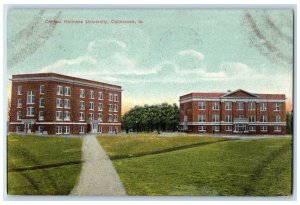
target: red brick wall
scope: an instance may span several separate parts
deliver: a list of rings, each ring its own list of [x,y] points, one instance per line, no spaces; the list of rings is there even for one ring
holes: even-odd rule
[[[121,91],[108,90],[107,88],[93,88],[89,86],[78,85],[71,83],[65,83],[53,81],[35,81],[31,82],[13,82],[12,85],[11,108],[10,117],[10,122],[22,122],[17,120],[17,111],[20,110],[22,111],[22,119],[36,119],[38,125],[39,121],[38,116],[39,118],[39,111],[44,110],[44,120],[40,122],[79,122],[80,100],[85,100],[85,110],[83,111],[85,114],[85,122],[87,122],[90,113],[94,113],[94,119],[98,119],[98,113],[101,112],[103,116],[103,123],[108,123],[108,115],[109,113],[118,115],[118,121],[116,122],[112,121],[112,123],[121,123]],[[35,96],[34,105],[29,105],[34,107],[34,116],[32,117],[26,116],[26,110],[27,104],[26,106],[27,92],[27,91],[32,90]],[[56,121],[56,111],[70,111],[70,121]],[[70,109],[64,108],[56,108],[56,98],[66,99],[70,99]],[[57,95],[56,91],[58,85],[71,88],[71,96]],[[43,125],[50,135],[55,133],[55,126],[47,125]],[[109,93],[118,94],[118,102],[109,101]],[[118,105],[118,112],[109,112],[109,103]],[[75,134],[79,132],[79,125],[71,125],[71,133],[75,133]],[[79,89],[85,89],[85,98],[83,99],[79,98]],[[44,108],[39,108],[39,100],[40,96],[44,98]],[[9,128],[9,132],[16,132],[16,125],[11,124]],[[22,99],[22,108],[17,108],[17,101],[18,97]],[[17,89],[19,85],[22,85],[22,95],[17,95]],[[40,94],[40,85],[45,85],[45,94]],[[98,100],[98,94],[99,90],[103,92],[103,100]],[[103,111],[98,111],[98,105],[99,101],[103,103]],[[94,99],[90,99],[89,93],[90,89],[94,91]],[[89,110],[89,102],[94,102],[94,110]],[[108,125],[103,125],[103,133],[108,132]],[[37,125],[32,127],[32,131],[37,130]],[[122,126],[118,125],[118,131],[121,132],[121,127]],[[21,129],[24,129],[24,126],[20,125]],[[86,131],[90,129],[86,126]],[[119,85],[114,87],[119,88]],[[103,85],[109,85],[108,83]]]

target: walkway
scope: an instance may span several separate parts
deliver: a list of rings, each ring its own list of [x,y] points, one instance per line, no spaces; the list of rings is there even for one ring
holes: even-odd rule
[[[81,172],[79,181],[70,194],[75,195],[81,196],[85,195],[117,196],[123,196],[127,194],[120,180],[118,175],[113,166],[112,163],[105,153],[103,149],[96,139],[95,135],[87,135],[83,138],[82,153],[82,161],[84,161]]]

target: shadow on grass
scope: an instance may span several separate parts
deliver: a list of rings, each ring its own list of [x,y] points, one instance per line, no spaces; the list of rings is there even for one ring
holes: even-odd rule
[[[112,156],[108,157],[112,160],[120,160],[130,158],[134,158],[141,157],[149,155],[153,155],[165,153],[181,150],[191,148],[207,145],[212,144],[223,142],[225,141],[229,141],[228,139],[224,139],[224,140],[209,142],[203,142],[187,145],[176,147],[174,147],[166,149],[154,151],[145,152],[137,154],[131,155],[126,155]],[[239,140],[237,139],[231,139],[230,141]]]
[[[35,157],[37,156],[32,155],[27,149],[19,145],[18,148],[22,155],[26,157],[26,159],[27,159],[35,164],[43,164]],[[50,174],[48,170],[46,169],[42,169],[43,173],[47,180],[49,180],[50,183],[53,188],[55,189],[56,193],[59,193],[59,189],[53,178]],[[37,184],[36,184],[34,179],[25,173],[21,173],[21,174],[34,188],[37,192],[39,192],[39,188]],[[17,168],[11,168],[14,169],[19,169]],[[8,172],[10,172],[9,170]]]
[[[75,165],[83,163],[83,161],[69,161],[71,162],[56,163],[44,165],[40,165],[28,167],[14,168],[7,170],[10,172],[19,172],[33,170],[45,169],[58,167],[71,165]]]
[[[253,185],[261,176],[263,171],[268,165],[269,164],[277,158],[289,151],[289,147],[292,146],[289,142],[288,144],[285,144],[276,150],[271,153],[262,161],[254,168],[250,178],[251,183],[246,185],[244,189],[244,193],[247,197],[247,195],[251,195],[253,191],[255,191],[251,185]]]

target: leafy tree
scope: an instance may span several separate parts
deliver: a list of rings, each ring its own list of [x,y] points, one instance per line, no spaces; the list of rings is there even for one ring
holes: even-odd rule
[[[136,106],[127,112],[122,118],[122,125],[123,129],[125,129],[127,133],[131,130],[134,131],[139,132],[143,131],[152,132],[156,129],[159,134],[161,131],[176,131],[179,121],[179,108],[175,103],[172,105],[166,103],[156,105],[152,105]]]
[[[293,132],[293,111],[289,112],[286,113],[287,128],[287,134],[292,134]]]

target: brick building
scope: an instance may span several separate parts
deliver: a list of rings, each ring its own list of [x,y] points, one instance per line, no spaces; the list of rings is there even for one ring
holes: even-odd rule
[[[222,93],[191,93],[180,97],[180,130],[187,132],[200,133],[224,133],[229,134],[236,133],[259,134],[286,134],[286,106],[285,101],[286,99],[284,94],[252,94],[240,89],[232,92]]]
[[[38,73],[34,74],[12,75],[12,87],[9,132],[22,132],[29,133],[33,132],[53,134],[73,134],[96,133],[112,133],[121,132],[121,87],[116,85],[62,75],[54,73]]]

